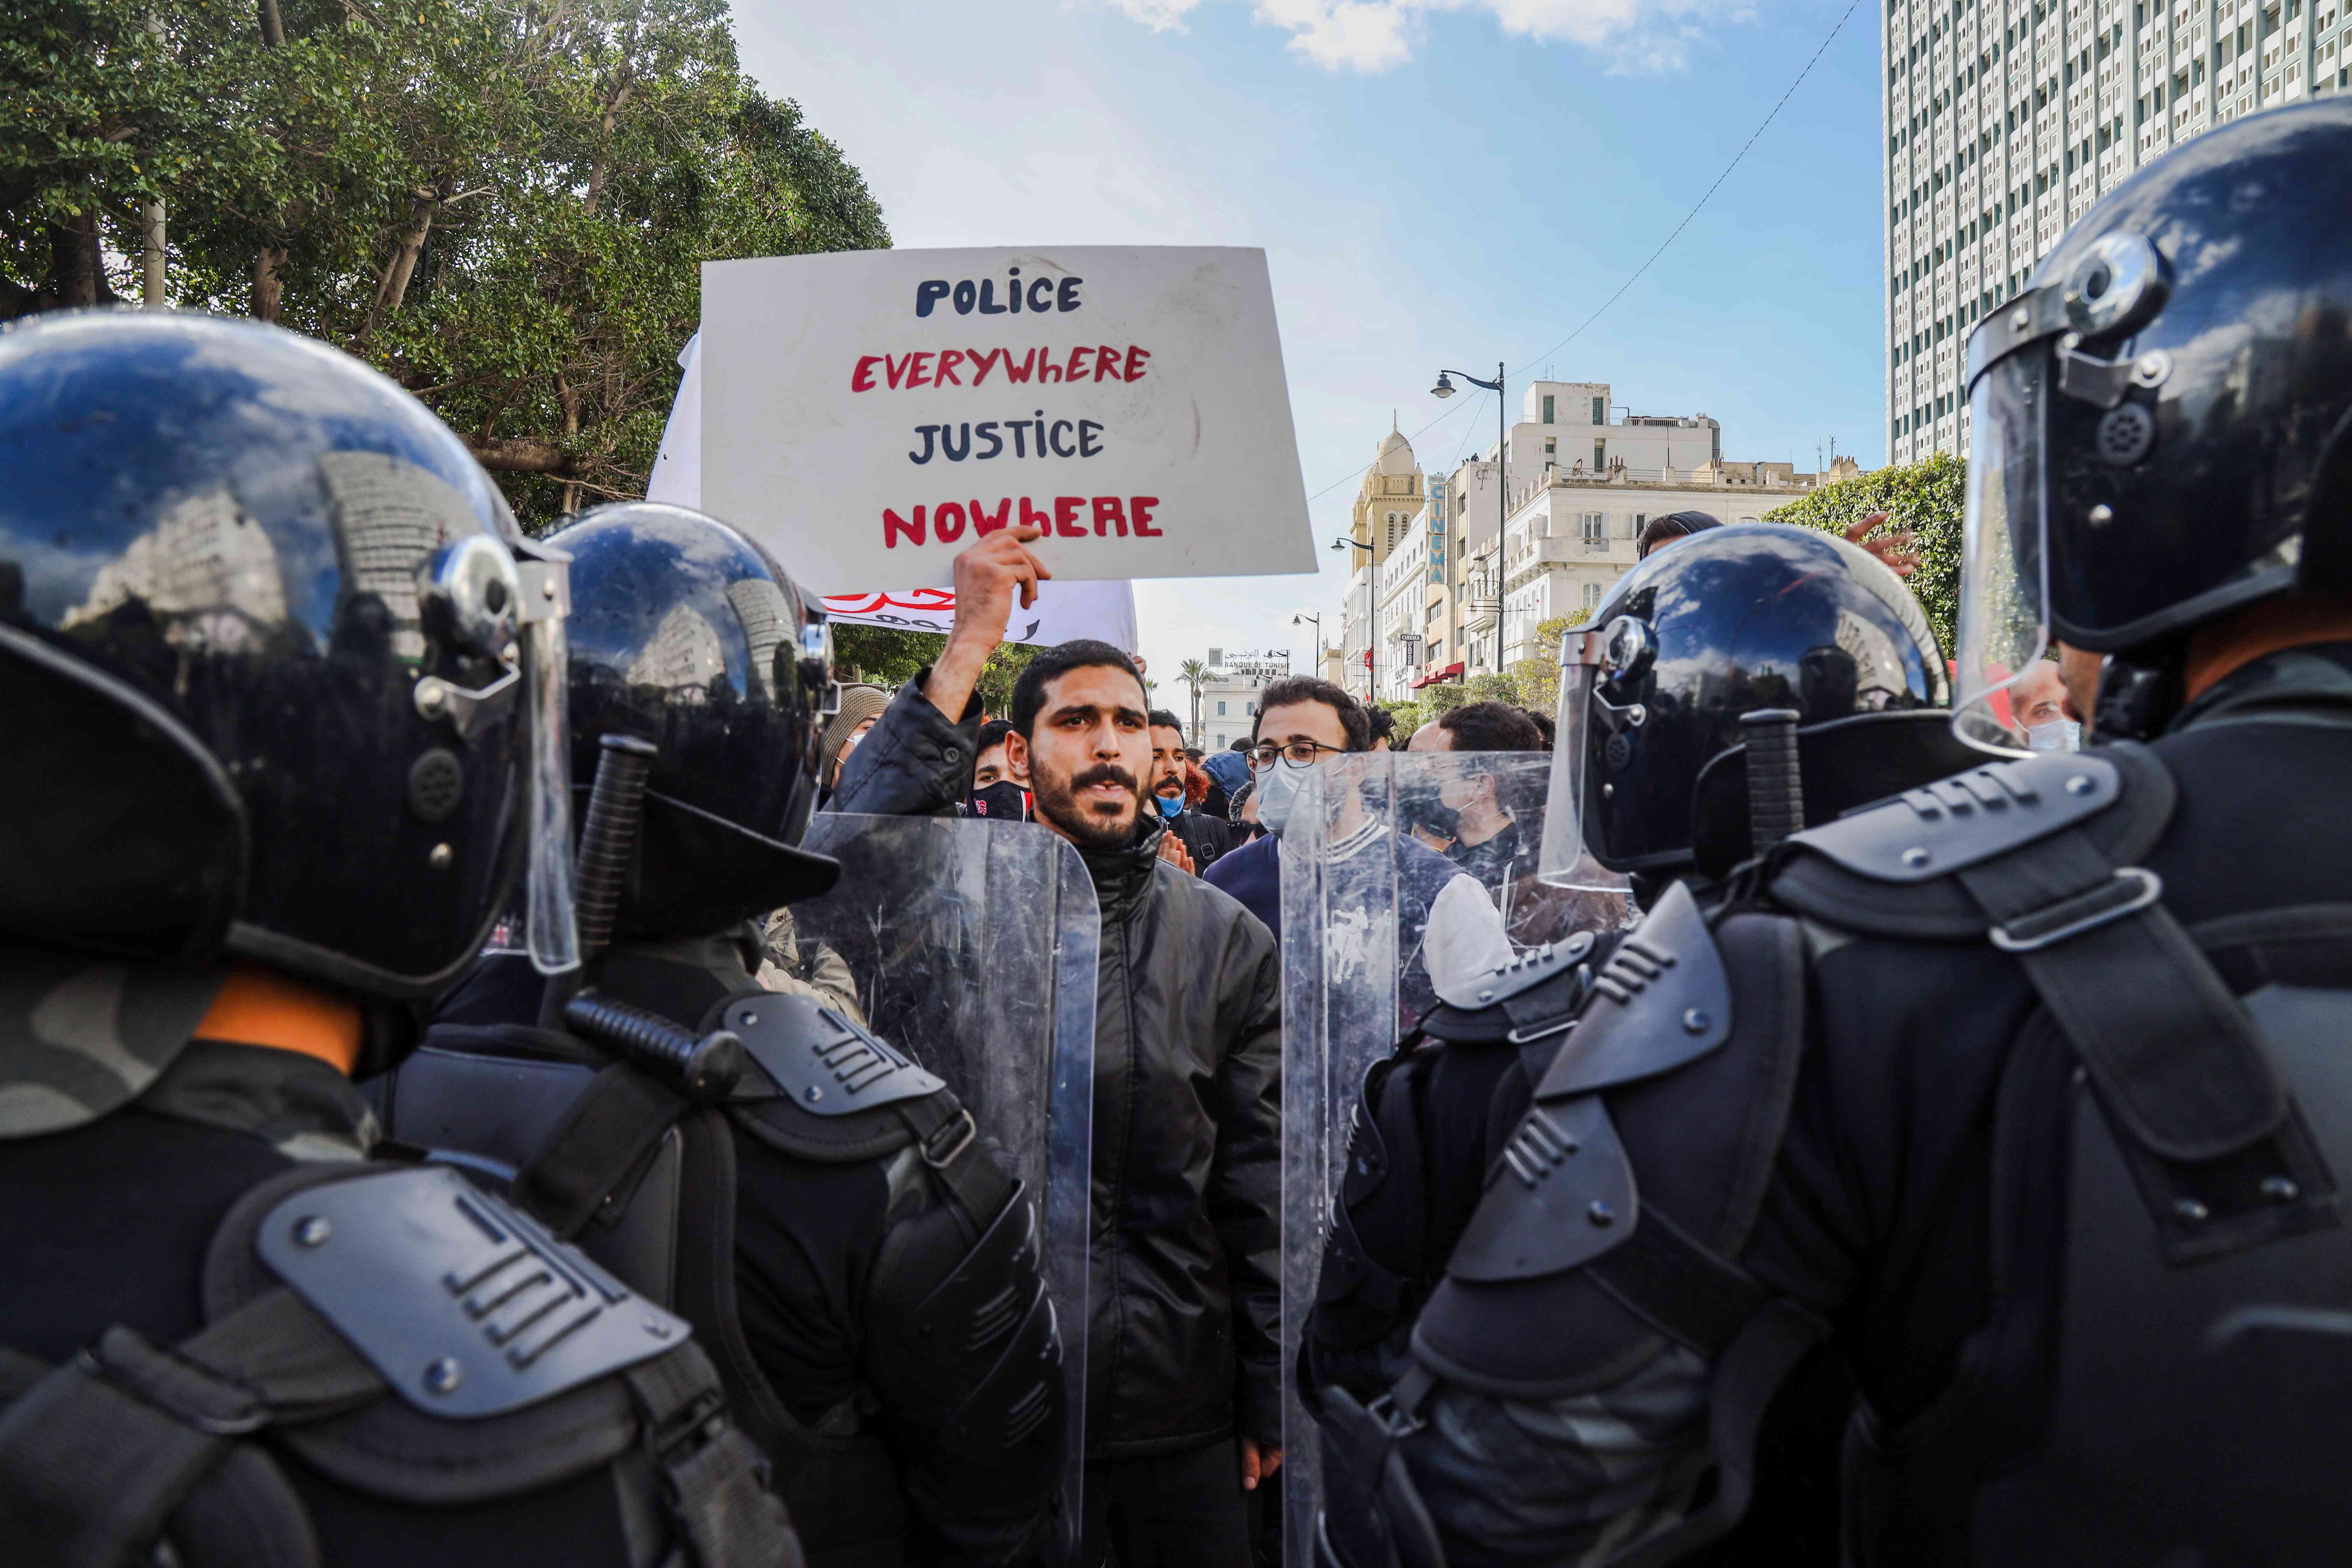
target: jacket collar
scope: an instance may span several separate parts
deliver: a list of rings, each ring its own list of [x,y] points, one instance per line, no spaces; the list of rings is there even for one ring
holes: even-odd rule
[[[1155,878],[1159,845],[1168,827],[1155,814],[1143,819],[1135,842],[1117,849],[1093,849],[1079,846],[1078,851],[1093,880],[1101,911],[1105,918],[1123,916],[1140,901]]]
[[[2352,642],[2289,647],[2256,659],[2215,683],[2180,710],[2168,729],[2175,733],[2208,722],[2284,708],[2352,710]]]

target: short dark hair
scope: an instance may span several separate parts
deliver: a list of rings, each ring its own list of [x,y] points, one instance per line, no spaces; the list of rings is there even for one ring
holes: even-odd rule
[[[1044,706],[1045,687],[1054,679],[1075,669],[1100,667],[1119,669],[1136,680],[1140,696],[1143,679],[1128,654],[1108,643],[1092,639],[1076,639],[1044,648],[1021,669],[1013,691],[1010,718],[1013,728],[1026,740],[1033,738],[1034,721]]]
[[[1245,752],[1250,749],[1251,743],[1250,739],[1246,737],[1240,737],[1232,741],[1228,749],[1234,752]]]
[[[1394,716],[1389,710],[1376,705],[1369,706],[1366,712],[1370,736],[1373,739],[1392,738],[1394,731]]]
[[[983,723],[979,731],[975,754],[982,753],[1003,743],[1008,735],[1013,732],[1013,725],[1004,719],[992,719]]]
[[[1362,704],[1338,684],[1315,677],[1287,677],[1272,681],[1260,695],[1250,732],[1253,742],[1259,734],[1265,712],[1271,707],[1318,703],[1333,708],[1340,720],[1349,752],[1364,752],[1370,750],[1371,731]]]
[[[1181,735],[1184,725],[1180,718],[1171,710],[1154,708],[1149,711],[1147,724],[1148,728],[1169,728],[1178,730]]]
[[[1519,710],[1536,726],[1545,750],[1553,748],[1556,738],[1556,721],[1553,716],[1538,708],[1522,707]]]
[[[1545,750],[1540,731],[1522,710],[1498,701],[1481,701],[1458,706],[1436,717],[1436,725],[1452,738],[1454,750],[1468,752],[1532,752]]]
[[[1685,510],[1658,517],[1650,521],[1638,537],[1637,559],[1643,558],[1660,544],[1675,538],[1722,526],[1720,520],[1705,511]]]

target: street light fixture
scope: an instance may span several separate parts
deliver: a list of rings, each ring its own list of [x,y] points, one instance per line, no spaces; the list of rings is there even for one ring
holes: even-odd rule
[[[1456,390],[1448,376],[1458,374],[1468,384],[1496,393],[1497,399],[1497,427],[1498,533],[1507,522],[1508,510],[1507,485],[1506,366],[1498,361],[1496,378],[1490,382],[1459,372],[1441,371],[1430,395],[1442,399],[1450,397]]]

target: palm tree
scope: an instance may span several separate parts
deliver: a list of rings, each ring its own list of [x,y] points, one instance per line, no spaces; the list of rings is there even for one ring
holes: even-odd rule
[[[1183,660],[1179,671],[1180,680],[1191,687],[1192,700],[1191,716],[1192,723],[1191,742],[1195,745],[1201,744],[1201,687],[1210,677],[1210,668],[1200,658]]]

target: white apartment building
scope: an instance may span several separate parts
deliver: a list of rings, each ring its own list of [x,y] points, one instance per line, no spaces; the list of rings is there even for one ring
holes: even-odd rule
[[[1760,521],[1771,510],[1812,492],[1823,477],[1797,471],[1788,463],[1717,463],[1696,469],[1622,469],[1601,477],[1553,473],[1512,487],[1514,507],[1495,557],[1501,594],[1495,668],[1503,668],[1537,653],[1536,630],[1546,620],[1589,613],[1600,605],[1617,578],[1636,563],[1638,537],[1652,518],[1682,510],[1702,510],[1727,523]],[[1830,478],[1860,471],[1843,458]]]
[[[1249,736],[1265,687],[1290,674],[1290,655],[1286,650],[1233,651],[1211,647],[1204,661],[1209,667],[1209,676],[1200,688],[1201,708],[1200,733],[1193,739],[1205,752],[1227,749],[1233,741]]]
[[[1882,18],[1886,146],[1888,449],[1895,462],[1915,461],[1936,450],[1965,456],[1968,437],[1960,348],[1977,320],[2017,292],[2063,233],[2105,191],[2139,166],[2216,124],[2263,110],[2352,86],[2352,2],[2336,0],[1891,0]]]

